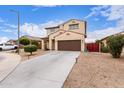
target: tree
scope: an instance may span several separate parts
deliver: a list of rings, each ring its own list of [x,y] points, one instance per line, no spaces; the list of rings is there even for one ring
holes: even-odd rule
[[[30,44],[30,40],[28,38],[24,37],[23,37],[19,39],[20,44],[25,45],[29,45]]]
[[[120,58],[124,44],[124,35],[118,35],[116,36],[110,36],[107,41],[107,44],[109,48],[110,53],[112,54],[113,58]]]
[[[33,54],[31,53],[37,51],[37,46],[35,45],[28,45],[24,47],[24,51],[26,52],[30,52],[31,56]]]
[[[38,48],[38,41],[34,40],[32,40],[31,43],[32,45],[36,45]]]
[[[96,43],[101,43],[101,40],[96,40]]]

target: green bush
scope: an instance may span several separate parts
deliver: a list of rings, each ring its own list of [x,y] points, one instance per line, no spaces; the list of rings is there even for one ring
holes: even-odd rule
[[[102,46],[101,48],[101,52],[105,53],[109,53],[109,50],[107,46]]]
[[[37,51],[37,46],[35,45],[28,45],[24,47],[24,51],[26,52],[30,52],[31,56],[33,54],[31,53]]]
[[[28,38],[24,37],[23,37],[19,39],[20,44],[25,45],[29,45],[30,44],[30,40]]]
[[[31,40],[31,44],[34,45],[36,45],[38,48],[38,41],[34,40]]]
[[[109,48],[111,55],[112,53],[113,58],[120,58],[124,44],[124,35],[118,35],[116,36],[110,36],[107,41],[107,44]]]
[[[101,40],[96,40],[96,43],[99,43],[97,44],[101,43]]]

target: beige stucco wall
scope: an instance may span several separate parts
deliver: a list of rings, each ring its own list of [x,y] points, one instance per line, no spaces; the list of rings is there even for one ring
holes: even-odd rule
[[[107,46],[106,39],[102,40],[102,43],[106,46]]]
[[[73,31],[80,33],[85,34],[85,22],[76,20],[70,20],[70,21],[64,24],[65,25],[60,25],[60,29],[69,30],[69,25],[72,24],[79,24],[79,29],[70,30]]]
[[[124,53],[124,46],[122,52]]]
[[[54,37],[66,31],[63,30],[60,30],[50,35],[49,36],[49,49],[52,50],[52,39],[54,39]]]
[[[44,40],[41,40],[41,49],[44,50],[45,50]]]
[[[54,38],[57,40],[84,40],[84,35],[80,34],[77,34],[70,31],[66,32],[63,33],[63,34],[56,37]]]

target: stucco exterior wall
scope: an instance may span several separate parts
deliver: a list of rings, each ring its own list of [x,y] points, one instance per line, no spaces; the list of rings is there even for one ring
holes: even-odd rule
[[[41,40],[41,49],[44,50],[45,50],[45,47],[44,40]]]
[[[124,54],[124,47],[122,51]]]
[[[105,45],[103,46],[107,46],[106,39],[104,40],[102,40],[102,43]]]
[[[66,30],[71,30],[69,29],[69,25],[75,24],[79,24],[79,29],[75,29],[70,31],[72,31],[80,33],[85,34],[85,22],[80,21],[76,20],[72,20],[70,21],[65,24],[64,25],[63,29]]]
[[[74,33],[70,31],[71,32],[67,31],[69,32],[64,32],[63,34],[56,37],[54,38],[57,40],[83,40],[84,39],[84,35]]]
[[[60,30],[50,35],[49,36],[49,49],[52,50],[52,39],[56,39],[54,37],[66,31],[63,30]]]

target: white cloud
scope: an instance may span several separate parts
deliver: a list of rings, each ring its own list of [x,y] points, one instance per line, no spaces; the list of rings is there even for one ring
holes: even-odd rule
[[[99,21],[99,18],[94,18],[95,21]]]
[[[123,19],[124,17],[124,5],[116,5],[110,6],[104,5],[106,6],[98,6],[91,8],[91,12],[84,18],[89,18],[95,16],[93,17],[98,16],[107,17],[108,22],[109,21]]]
[[[0,16],[0,23],[1,23],[5,22]]]
[[[17,32],[17,28],[5,27],[4,26],[6,25],[4,25],[0,27],[0,31],[2,32],[15,34],[16,36]]]
[[[4,25],[9,27],[12,28],[17,28],[17,25],[5,23]]]
[[[36,11],[42,7],[56,7],[58,5],[34,5],[35,8],[32,9],[32,11]]]
[[[35,5],[35,7],[56,7],[58,5]]]
[[[88,37],[86,38],[91,39],[95,39],[93,40],[101,39],[107,36],[108,36],[118,33],[122,31],[124,31],[124,26],[119,27],[121,26],[117,27],[109,27],[105,29],[97,30],[96,30],[92,32],[88,32],[87,35]]]
[[[108,16],[107,20],[116,20],[123,19],[124,17],[124,6],[118,5],[113,5],[115,6],[111,6],[108,10],[108,13],[107,18]],[[106,10],[106,12],[107,12],[107,11]]]
[[[1,43],[5,43],[10,39],[7,37],[0,37],[0,45]]]
[[[46,36],[46,32],[45,27],[48,27],[55,26],[63,22],[64,21],[58,20],[54,20],[56,21],[51,21],[44,23],[40,24],[28,23],[24,23],[21,27],[22,36],[23,35],[27,34],[25,35],[27,35],[39,37],[45,37]]]
[[[109,8],[110,6],[106,5],[103,6],[101,5],[91,8],[91,12],[85,18],[89,18],[93,16],[103,15],[106,16],[107,14],[106,12],[104,13],[104,10]],[[106,10],[107,11],[107,10]],[[106,14],[105,14],[106,13]]]
[[[96,39],[90,38],[86,38],[85,41],[85,43],[95,43]]]
[[[88,39],[92,39],[96,40],[97,39],[101,39],[105,37],[119,32],[124,31],[124,6],[120,6],[115,5],[111,6],[98,6],[94,7],[91,9],[91,13],[90,13],[85,17],[88,18],[97,16],[106,17],[106,23],[109,21],[114,21],[112,20],[116,21],[116,26],[114,27],[108,27],[104,29],[97,30],[90,32],[86,33],[88,34]]]

